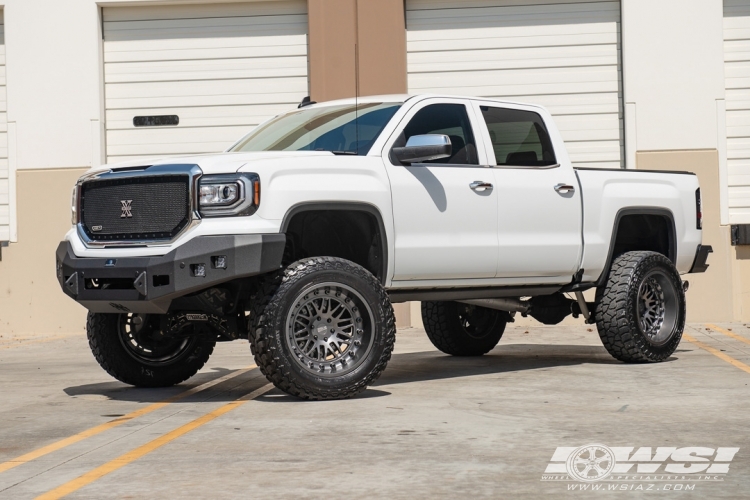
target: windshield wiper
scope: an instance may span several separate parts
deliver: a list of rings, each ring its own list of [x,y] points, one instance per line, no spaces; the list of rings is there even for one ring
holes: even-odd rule
[[[330,151],[335,155],[357,155],[359,154],[355,151]]]

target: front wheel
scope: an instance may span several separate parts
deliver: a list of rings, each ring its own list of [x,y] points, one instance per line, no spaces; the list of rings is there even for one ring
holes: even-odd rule
[[[665,360],[673,354],[680,342],[685,324],[686,308],[685,296],[680,276],[671,261],[661,254],[647,251],[635,251],[622,254],[614,260],[606,284],[597,291],[597,303],[595,317],[598,331],[604,346],[613,357],[624,362],[657,362]]]
[[[215,338],[199,335],[168,337],[162,335],[159,328],[159,317],[155,315],[89,313],[87,321],[87,334],[90,347],[95,358],[102,368],[119,381],[139,387],[165,387],[177,384],[191,377],[201,369],[212,353],[215,345]]]
[[[422,315],[424,327],[428,337],[434,346],[444,353],[456,356],[480,356],[485,354],[495,347],[503,335],[509,316],[506,312],[455,302],[445,302],[427,301],[422,303]]]
[[[362,267],[344,259],[329,257],[315,257],[296,262],[286,269],[280,284],[268,302],[258,320],[256,329],[249,337],[256,363],[266,377],[278,388],[287,393],[301,398],[318,400],[347,398],[358,394],[381,375],[389,361],[394,346],[396,329],[393,309],[384,288],[372,274]]]

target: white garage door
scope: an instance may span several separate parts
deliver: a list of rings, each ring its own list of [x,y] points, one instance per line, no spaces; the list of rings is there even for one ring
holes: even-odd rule
[[[106,111],[106,152],[108,162],[165,155],[190,154],[221,151],[265,119],[296,106],[308,94],[307,13],[305,0],[227,4],[105,8],[103,12],[104,68]]]
[[[750,3],[746,0],[724,0],[724,37],[725,59],[726,103],[728,188],[729,222],[736,224],[750,224]]]
[[[446,93],[497,98],[544,105],[554,115],[574,165],[587,167],[621,167],[624,154],[620,57],[620,1],[512,0],[407,0],[408,85],[410,93]]]
[[[7,127],[6,73],[3,11],[0,9],[0,241],[6,242],[10,240],[9,179],[8,152]]]

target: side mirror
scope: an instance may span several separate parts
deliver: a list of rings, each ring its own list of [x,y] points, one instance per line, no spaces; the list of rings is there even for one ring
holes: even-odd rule
[[[452,151],[452,145],[449,137],[445,135],[435,134],[419,135],[410,137],[405,147],[396,147],[392,150],[395,158],[402,163],[407,164],[418,163],[426,161],[447,158],[451,157]]]

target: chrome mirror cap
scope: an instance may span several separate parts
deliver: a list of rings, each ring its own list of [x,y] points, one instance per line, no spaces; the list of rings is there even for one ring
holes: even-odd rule
[[[396,159],[402,163],[408,165],[421,162],[446,158],[450,157],[452,153],[452,147],[450,139],[447,135],[438,134],[414,135],[408,139],[406,146],[393,148],[393,153]]]

